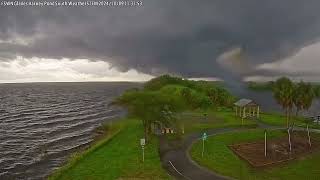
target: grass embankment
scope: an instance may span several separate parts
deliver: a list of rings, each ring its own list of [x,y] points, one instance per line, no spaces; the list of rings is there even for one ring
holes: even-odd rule
[[[191,156],[198,164],[216,172],[220,174],[238,179],[245,179],[243,180],[252,179],[285,179],[298,180],[308,178],[306,179],[315,180],[320,178],[320,171],[318,165],[320,161],[320,153],[315,153],[300,159],[290,161],[284,164],[262,169],[256,169],[252,167],[246,162],[237,157],[227,145],[244,142],[248,142],[258,140],[264,138],[263,130],[251,130],[244,132],[237,132],[218,135],[213,137],[209,137],[205,144],[205,150],[204,157],[201,157],[202,145],[201,141],[196,142],[192,147],[189,153]],[[285,135],[285,132],[279,131],[271,131],[268,135],[269,138],[279,137]]]
[[[156,138],[152,138],[145,148],[145,163],[142,162],[142,153],[139,140],[143,137],[143,130],[140,121],[129,119],[118,123],[114,123],[110,129],[111,133],[85,152],[72,158],[67,164],[52,175],[49,179],[67,179],[65,180],[74,179],[116,179],[132,179],[136,178],[149,179],[170,179],[169,175],[162,169],[158,151],[158,142]]]
[[[236,117],[234,112],[232,110],[226,109],[220,109],[222,110],[200,111],[186,112],[179,117],[178,120],[182,127],[184,124],[185,134],[188,134],[194,132],[204,131],[210,129],[226,127],[235,127],[239,126],[239,127],[243,126],[248,127],[255,127],[257,123],[253,120],[249,119],[244,119],[242,124],[241,118]],[[208,114],[205,117],[204,114]]]

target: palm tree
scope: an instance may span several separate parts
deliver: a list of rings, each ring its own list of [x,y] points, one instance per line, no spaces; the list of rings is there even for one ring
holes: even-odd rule
[[[320,85],[314,85],[313,87],[314,95],[317,99],[318,98],[320,97]]]
[[[293,98],[294,96],[294,86],[291,80],[285,77],[281,77],[283,78],[279,78],[275,83],[273,89],[273,97],[276,99],[277,103],[281,105],[285,112],[286,118],[286,122],[288,128],[289,126],[289,121],[292,108],[294,104]]]
[[[305,83],[302,81],[299,83],[298,83],[295,89],[294,98],[294,103],[296,107],[296,116],[297,116],[299,111],[302,110],[308,110],[312,104],[313,100],[316,95],[313,87],[310,83]]]
[[[313,100],[314,99],[316,95],[312,86],[311,83],[307,83],[309,84],[305,84],[304,92],[302,92],[303,94],[303,109],[305,110],[309,110],[310,106],[311,107]]]
[[[303,109],[305,98],[305,93],[304,93],[306,88],[306,84],[302,81],[300,81],[296,86],[295,84],[294,93],[294,99],[293,97],[294,104],[296,108],[296,116],[298,116],[299,111]]]

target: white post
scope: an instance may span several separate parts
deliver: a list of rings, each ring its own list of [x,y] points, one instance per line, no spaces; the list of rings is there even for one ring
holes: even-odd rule
[[[140,139],[140,143],[142,150],[142,159],[144,163],[144,149],[145,143],[145,139],[143,138],[144,139]]]
[[[246,108],[244,106],[243,111],[243,116],[245,119],[246,115]]]
[[[145,158],[143,157],[145,156],[144,153],[144,146],[142,146],[142,152],[143,150],[142,154],[143,158],[143,163]]]
[[[202,145],[202,158],[204,154],[204,139],[201,141],[203,142]]]
[[[267,155],[267,131],[265,129],[265,150],[264,148],[265,158]]]
[[[311,148],[311,143],[310,132],[307,124],[308,137],[309,145]]]
[[[259,118],[260,111],[260,107],[258,105],[257,114],[257,118]]]
[[[183,135],[185,131],[184,126],[184,122],[182,125],[182,133]]]
[[[290,129],[291,128],[288,128],[288,137],[289,147],[290,153],[292,149],[291,142]]]

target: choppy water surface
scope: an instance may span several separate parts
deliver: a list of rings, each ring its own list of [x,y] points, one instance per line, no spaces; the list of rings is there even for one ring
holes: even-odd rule
[[[113,107],[111,108],[107,106],[113,98],[119,95],[126,89],[140,86],[139,84],[129,83],[32,83],[30,84],[0,84],[0,179],[43,179],[66,160],[66,157],[80,147],[84,147],[93,140],[93,130],[102,123],[120,116],[124,114],[123,110]]]

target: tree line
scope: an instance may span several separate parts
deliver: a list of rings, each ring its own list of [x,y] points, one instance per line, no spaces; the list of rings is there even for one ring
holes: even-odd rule
[[[163,75],[146,82],[142,89],[132,89],[128,90],[114,100],[112,104],[125,107],[128,111],[129,115],[140,119],[144,128],[144,134],[146,141],[151,133],[152,124],[156,122],[160,122],[166,126],[170,127],[175,121],[176,114],[182,111],[200,109],[204,110],[206,109],[224,106],[231,106],[235,100],[235,98],[232,94],[222,87],[212,82],[200,81],[193,81],[177,77],[167,75]]]
[[[298,116],[300,111],[304,110],[308,111],[311,106],[314,99],[315,98],[319,96],[319,90],[314,87],[311,83],[308,83],[301,81],[297,83],[292,82],[289,78],[285,77],[280,77],[282,78],[277,79],[272,85],[273,96],[277,102],[281,106],[284,111],[286,118],[286,124],[288,128],[291,120],[293,111],[295,108],[295,115]]]

